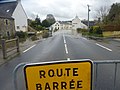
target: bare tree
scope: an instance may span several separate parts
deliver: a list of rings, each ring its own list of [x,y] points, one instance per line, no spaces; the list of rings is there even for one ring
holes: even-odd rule
[[[95,17],[100,20],[103,21],[109,13],[110,8],[107,6],[101,6],[100,8],[96,10],[96,14]]]

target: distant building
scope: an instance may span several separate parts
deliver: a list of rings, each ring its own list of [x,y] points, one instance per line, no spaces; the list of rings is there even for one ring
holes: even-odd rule
[[[0,15],[0,38],[6,37],[10,38],[11,36],[15,36],[15,28],[14,19],[10,16],[8,14],[4,13],[1,12]]]
[[[94,26],[96,23],[96,21],[89,21],[89,23],[90,27]],[[86,20],[82,20],[84,21],[80,21],[83,23],[87,26],[88,26],[88,21]]]
[[[55,30],[77,30],[77,28],[86,29],[87,29],[87,25],[86,25],[83,23],[81,21],[78,17],[77,15],[72,21],[57,21],[49,28],[54,31]]]
[[[68,30],[72,29],[72,25],[71,21],[56,21],[51,27],[51,28],[53,31],[56,30]]]
[[[87,25],[86,25],[83,23],[81,21],[78,17],[77,15],[72,21],[72,28],[73,30],[77,30],[77,28],[86,29],[88,28]]]
[[[0,13],[2,13],[6,14],[14,19],[15,23],[15,30],[18,31],[22,31],[26,32],[28,30],[27,27],[28,29],[28,24],[27,19],[28,19],[26,14],[22,6],[21,1],[22,0],[16,0],[18,1],[5,2],[1,2],[0,0]]]

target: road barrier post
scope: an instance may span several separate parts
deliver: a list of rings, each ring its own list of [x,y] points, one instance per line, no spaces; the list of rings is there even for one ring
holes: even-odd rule
[[[116,82],[117,72],[117,63],[115,63],[115,69],[114,80],[114,85],[113,90],[115,90],[116,86]]]
[[[13,80],[14,86],[14,90],[18,90],[17,81],[17,72],[20,68],[25,66],[27,63],[20,63],[20,64],[16,66],[13,72]]]
[[[97,89],[97,80],[98,68],[98,64],[96,62],[96,66],[95,75],[95,89]]]
[[[6,44],[5,39],[2,39],[2,45],[3,57],[5,60],[7,57],[6,48]]]
[[[19,42],[19,38],[17,36],[16,42],[17,52],[20,52]]]

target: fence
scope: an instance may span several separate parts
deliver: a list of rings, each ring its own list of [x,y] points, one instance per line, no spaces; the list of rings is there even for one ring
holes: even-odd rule
[[[94,80],[93,79],[93,84],[94,88],[93,86],[94,89],[92,90],[120,90],[120,60],[112,61],[114,60],[109,60],[107,61],[95,61],[94,64],[93,76]]]
[[[17,36],[17,38],[9,40],[2,39],[2,43],[1,41],[2,46],[3,56],[4,59],[8,58],[11,54],[9,55],[7,54],[15,50],[17,50],[18,53],[19,51],[19,38]]]

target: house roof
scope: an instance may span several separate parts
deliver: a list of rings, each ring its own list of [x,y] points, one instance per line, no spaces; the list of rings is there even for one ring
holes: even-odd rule
[[[72,21],[76,20],[80,20],[78,16],[76,14],[76,16]]]
[[[10,2],[0,2],[0,17],[12,18],[12,15],[18,3],[16,2],[18,1],[14,1]]]
[[[95,21],[89,21],[90,26],[94,26],[95,25]],[[81,21],[82,23],[88,26],[88,21]]]
[[[0,13],[0,18],[4,18],[11,19],[15,19],[13,18],[9,15],[5,13],[1,12]]]
[[[72,23],[72,21],[59,21],[60,24],[68,24],[68,25]]]

